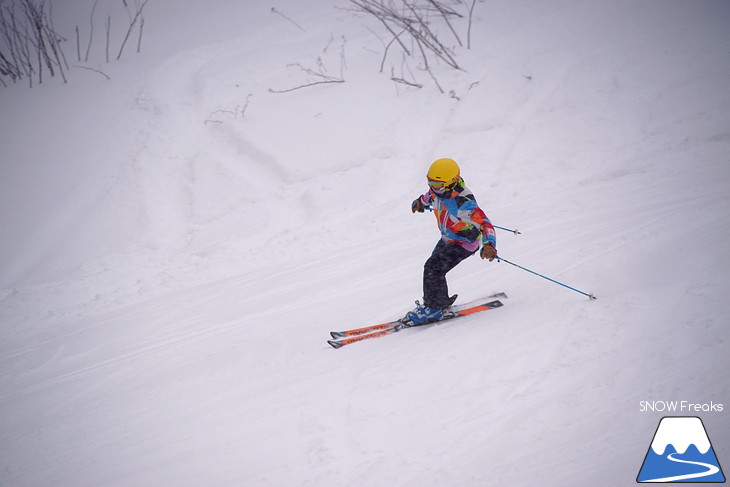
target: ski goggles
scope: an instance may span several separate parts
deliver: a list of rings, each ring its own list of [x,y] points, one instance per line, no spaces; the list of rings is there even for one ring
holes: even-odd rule
[[[454,184],[454,181],[448,182],[441,181],[428,178],[427,181],[428,181],[428,185],[435,190],[439,190],[451,185]]]

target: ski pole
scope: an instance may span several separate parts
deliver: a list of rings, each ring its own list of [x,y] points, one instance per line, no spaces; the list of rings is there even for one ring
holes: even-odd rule
[[[558,281],[550,278],[531,270],[509,261],[497,255],[498,262],[502,261],[512,265],[526,271],[550,281],[560,285],[574,291],[589,297],[589,299],[594,300],[598,298],[591,293],[587,293],[574,288]]]
[[[493,225],[494,228],[510,232],[516,235],[520,235],[521,233],[520,231],[515,229],[511,229],[495,225]],[[430,206],[426,206],[423,208],[429,211],[433,211],[433,207],[429,205]]]
[[[516,235],[520,235],[521,233],[520,231],[507,228],[495,225],[493,225],[494,228],[510,232]]]

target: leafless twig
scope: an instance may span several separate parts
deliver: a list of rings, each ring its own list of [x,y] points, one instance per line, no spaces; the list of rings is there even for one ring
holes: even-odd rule
[[[402,33],[395,35],[395,30],[401,30],[409,34],[421,53],[425,64],[429,63],[424,53],[428,51],[454,69],[461,69],[453,55],[431,28],[427,15],[434,6],[448,24],[460,44],[462,43],[448,20],[449,16],[459,15],[452,10],[445,7],[442,3],[435,0],[428,0],[425,4],[416,0],[400,0],[400,4],[395,0],[349,0],[360,10],[373,16],[380,21],[407,54],[412,54],[400,38]]]
[[[105,53],[105,57],[106,63],[109,63],[109,49],[110,45],[111,23],[111,16],[107,16],[106,36]]]
[[[143,31],[145,20],[144,18],[141,18],[140,23],[138,40],[137,47],[137,53],[140,53],[142,41]]]
[[[473,13],[475,7],[476,1],[477,0],[473,0],[469,11],[468,21],[467,40],[467,49],[471,49],[471,32]]]
[[[423,87],[423,85],[418,83],[408,81],[402,78],[396,77],[394,76],[390,78],[391,80],[397,83],[404,84],[412,87],[421,88]]]
[[[91,71],[95,72],[103,76],[108,80],[112,79],[102,71],[97,69],[85,66],[79,65],[74,65],[74,67]]]
[[[282,13],[278,11],[275,7],[272,7],[270,11],[280,16],[288,21],[294,25],[303,32],[307,31],[294,21]]]
[[[14,83],[22,79],[27,79],[31,88],[36,81],[40,84],[49,77],[59,76],[67,83],[66,71],[70,69],[62,44],[68,40],[56,32],[53,22],[53,13],[52,0],[0,0],[0,85],[7,86],[7,79]],[[80,63],[89,63],[94,56],[95,32],[95,23],[98,11],[103,3],[95,0],[88,19],[90,27],[87,44],[83,49],[81,45],[81,29],[75,25],[76,57],[79,64],[72,67],[95,71],[107,78],[106,74],[99,70]],[[137,53],[141,50],[145,19],[143,18],[144,9],[149,0],[139,0],[134,2],[138,7],[130,11],[131,2],[123,0],[130,17],[130,23],[116,59],[121,57],[126,44],[135,28],[139,28],[137,42]],[[108,15],[106,20],[105,59],[108,64],[110,59],[112,18]]]
[[[58,74],[66,81],[64,70],[67,65],[59,43],[64,39],[56,33],[53,26],[52,11],[45,0],[19,0],[5,4],[0,1],[0,77],[8,77],[13,83],[27,77],[29,86],[33,87],[33,77],[36,76],[39,84],[43,82],[45,70],[51,76]],[[2,79],[2,85],[7,86],[6,82]]]
[[[304,84],[288,89],[278,90],[270,88],[267,90],[272,93],[286,93],[291,92],[296,90],[313,86],[318,85],[327,84],[331,84],[344,83],[345,81],[341,79],[333,79],[329,80],[322,80]]]
[[[254,95],[251,93],[249,93],[246,98],[246,101],[241,111],[241,117],[244,118],[245,116],[246,111],[250,103],[250,98]]]
[[[80,40],[80,34],[78,24],[75,29],[76,36],[76,40],[77,62],[81,62]]]
[[[347,40],[343,35],[339,59],[340,61],[340,72],[339,77],[333,76],[328,73],[321,56],[317,57],[317,70],[305,67],[298,63],[293,63],[286,66],[289,67],[297,67],[309,76],[316,81],[310,81],[292,88],[284,89],[277,89],[269,88],[268,91],[272,93],[288,93],[300,89],[323,84],[337,84],[345,82],[344,75],[344,71],[346,66],[345,47]],[[326,52],[331,41],[324,47],[324,52]]]
[[[449,19],[450,16],[454,16],[461,17],[461,15],[454,11],[445,7],[441,3],[434,0],[429,0],[429,1],[441,15],[447,25],[458,42],[459,46],[463,46],[462,42],[453,26],[452,25]]]
[[[142,14],[144,8],[149,1],[150,0],[145,0],[142,4],[138,9],[135,15],[131,21],[129,27],[122,43],[118,54],[116,59],[119,60],[123,52],[124,48],[135,25]]]
[[[90,29],[89,40],[88,42],[84,60],[86,62],[88,62],[90,51],[93,39],[94,29],[94,14],[99,0],[95,0],[90,15],[89,24],[90,22]]]

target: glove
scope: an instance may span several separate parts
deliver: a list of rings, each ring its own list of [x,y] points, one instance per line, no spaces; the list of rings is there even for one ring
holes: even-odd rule
[[[413,213],[417,212],[422,213],[424,212],[424,206],[422,202],[420,197],[418,198],[412,202],[412,204],[411,208]]]
[[[490,244],[485,244],[482,248],[479,256],[483,259],[488,259],[491,263],[497,256],[497,249]]]

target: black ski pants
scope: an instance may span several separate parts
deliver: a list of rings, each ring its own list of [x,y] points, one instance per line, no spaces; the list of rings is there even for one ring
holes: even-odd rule
[[[435,308],[443,308],[449,306],[451,302],[449,295],[446,274],[458,264],[473,254],[456,243],[451,243],[447,244],[443,240],[439,240],[431,255],[424,265],[423,284],[423,290],[424,306]]]

